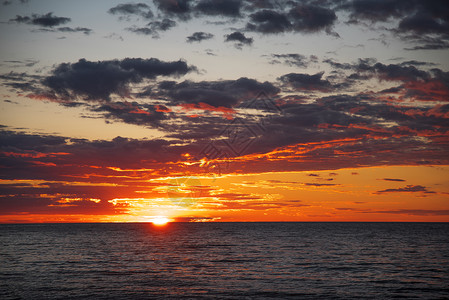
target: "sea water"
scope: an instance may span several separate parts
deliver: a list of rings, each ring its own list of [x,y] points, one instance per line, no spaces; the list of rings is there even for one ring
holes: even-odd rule
[[[367,299],[400,298],[449,299],[449,223],[172,223],[162,226],[143,223],[105,224],[34,224],[0,225],[0,299],[248,299]]]

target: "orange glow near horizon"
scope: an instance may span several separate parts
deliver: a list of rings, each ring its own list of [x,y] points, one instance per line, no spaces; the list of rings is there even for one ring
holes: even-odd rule
[[[41,193],[39,197],[58,197],[53,204],[46,207],[46,211],[14,213],[3,212],[0,216],[0,223],[107,222],[150,222],[155,225],[163,225],[169,222],[246,222],[260,221],[349,222],[367,221],[373,222],[449,222],[449,166],[385,166],[334,170],[277,172],[242,174],[230,174],[219,176],[181,176],[163,177],[150,180],[140,180],[137,186],[117,186],[100,183],[85,184],[87,188],[96,189],[116,188],[117,192],[109,192],[106,197],[84,198],[76,198],[65,195],[52,195]],[[26,181],[32,186],[43,189],[50,185],[40,181]],[[9,185],[14,181],[5,181],[0,184]],[[63,182],[64,186],[70,187],[70,182]],[[26,183],[18,180],[17,185],[23,185]],[[80,182],[74,182],[77,187],[82,186]]]

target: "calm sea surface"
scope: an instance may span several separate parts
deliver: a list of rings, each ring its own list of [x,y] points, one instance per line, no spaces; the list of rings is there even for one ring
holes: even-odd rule
[[[449,299],[449,223],[173,223],[163,227],[140,223],[136,224],[54,224],[0,225],[0,299],[195,299],[199,298],[236,299],[321,299],[400,298]]]

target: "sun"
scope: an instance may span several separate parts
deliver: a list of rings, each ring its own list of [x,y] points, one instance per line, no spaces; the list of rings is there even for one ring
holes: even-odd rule
[[[165,225],[170,222],[170,219],[166,218],[167,217],[158,216],[160,217],[156,217],[151,220],[151,223],[155,225],[160,226]]]

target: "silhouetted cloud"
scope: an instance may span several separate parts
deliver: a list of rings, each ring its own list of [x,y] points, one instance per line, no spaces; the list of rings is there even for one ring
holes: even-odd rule
[[[191,0],[156,0],[155,2],[160,10],[164,13],[170,16],[175,16],[183,20],[185,20],[190,19],[191,5],[190,7]]]
[[[62,25],[67,23],[71,21],[71,19],[66,17],[58,17],[53,15],[53,11],[43,15],[33,14],[32,13],[31,17],[27,16],[23,16],[17,15],[15,19],[10,19],[10,22],[23,23],[27,24],[40,26],[45,27],[52,27]]]
[[[203,14],[213,16],[222,15],[220,16],[236,17],[240,16],[240,11],[242,4],[242,0],[200,0],[196,5],[195,9]]]
[[[154,21],[147,24],[146,27],[135,27],[137,26],[126,28],[129,31],[139,34],[146,35],[150,35],[154,38],[159,38],[159,32],[162,31],[166,31],[176,26],[177,24],[176,22],[170,19],[164,19],[160,21]]]
[[[427,194],[433,194],[437,192],[427,190],[427,187],[420,185],[407,185],[406,187],[400,188],[394,188],[377,191],[376,194],[386,193],[401,192],[410,192],[414,193],[417,192],[421,192]]]
[[[298,90],[305,91],[321,91],[323,92],[330,91],[332,87],[331,83],[327,80],[322,79],[324,72],[320,72],[322,73],[317,73],[313,75],[298,73],[292,73],[286,74],[280,77],[279,76],[279,80],[288,85]]]
[[[261,32],[265,34],[274,34],[284,32],[290,30],[292,26],[286,15],[272,10],[262,10],[254,13],[250,15],[250,23],[247,24],[246,28],[251,31]]]
[[[291,17],[293,26],[293,30],[300,32],[310,33],[319,31],[324,30],[328,33],[330,33],[333,26],[337,19],[337,17],[334,11],[327,8],[317,6],[309,5],[298,5],[290,10],[289,15]]]
[[[93,100],[98,99],[109,100],[112,93],[121,96],[125,96],[129,91],[128,85],[131,83],[139,83],[146,79],[153,79],[159,76],[180,76],[197,69],[193,66],[188,66],[185,61],[180,61],[165,62],[155,58],[148,59],[136,58],[126,58],[121,60],[112,60],[92,62],[85,59],[81,59],[75,63],[65,63],[61,64],[52,70],[52,75],[47,77],[43,80],[43,84],[50,89],[49,92],[56,96],[65,99],[81,97],[87,100]]]
[[[150,19],[154,16],[150,8],[147,4],[143,3],[127,3],[125,4],[118,4],[117,6],[113,7],[108,10],[108,13],[115,15],[119,15],[123,18],[125,18],[133,15],[142,17],[145,19]]]
[[[247,37],[242,33],[237,31],[234,32],[230,34],[226,35],[225,36],[225,42],[236,42],[235,47],[236,45],[236,48],[240,49],[245,45],[252,45],[253,41],[253,38]]]
[[[164,96],[175,103],[190,103],[194,104],[203,103],[216,107],[232,107],[244,100],[247,100],[252,98],[262,91],[272,95],[277,93],[280,90],[267,81],[262,83],[256,80],[243,77],[236,80],[210,81],[193,82],[189,81],[185,81],[180,83],[176,83],[172,81],[164,81],[160,83],[158,96]]]
[[[397,1],[389,0],[374,1],[360,0],[354,0],[341,5],[340,8],[346,11],[350,12],[350,23],[355,24],[362,23],[368,21],[373,24],[377,22],[383,22],[393,20],[400,20],[397,27],[390,30],[404,40],[417,45],[405,49],[412,50],[439,49],[444,49],[449,47],[449,16],[447,13],[447,2],[443,0],[427,1],[411,1],[401,0]]]
[[[272,54],[270,55],[271,59],[270,63],[273,64],[278,64],[282,63],[291,66],[293,66],[305,68],[312,62],[317,62],[317,57],[312,55],[308,57],[305,56],[300,54],[295,53],[291,53],[289,54]]]
[[[45,28],[39,29],[39,31],[50,32],[58,32],[71,33],[75,33],[80,32],[86,34],[84,35],[88,35],[92,33],[92,29],[84,27],[73,27],[75,28],[69,27],[60,27],[56,28]]]
[[[196,32],[189,36],[187,38],[187,42],[191,43],[194,42],[200,42],[204,40],[207,40],[213,38],[214,35],[210,33],[202,32]]]
[[[407,181],[403,179],[389,178],[383,178],[379,180],[389,181],[400,182],[402,182]]]

